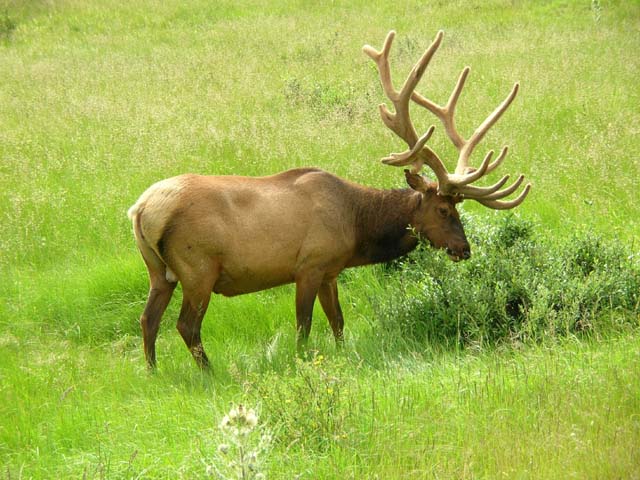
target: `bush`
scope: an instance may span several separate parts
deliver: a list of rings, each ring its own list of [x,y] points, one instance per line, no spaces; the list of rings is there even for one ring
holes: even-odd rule
[[[589,332],[602,332],[613,326],[638,324],[640,293],[640,257],[619,244],[608,241],[591,232],[576,234],[567,239],[537,238],[535,225],[512,214],[503,217],[495,223],[481,226],[474,223],[472,218],[465,218],[467,234],[474,247],[472,258],[465,262],[453,263],[446,256],[427,247],[420,248],[402,261],[384,270],[391,280],[399,284],[392,295],[379,301],[380,321],[386,333],[396,333],[409,342],[435,342],[449,345],[490,344],[506,341],[538,341],[544,338]]]

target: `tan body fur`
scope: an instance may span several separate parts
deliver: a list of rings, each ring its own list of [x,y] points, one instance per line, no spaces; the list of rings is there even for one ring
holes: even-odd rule
[[[264,178],[184,175],[161,181],[148,189],[133,208],[132,215],[140,215],[139,230],[144,243],[156,253],[182,282],[194,274],[193,282],[199,282],[199,269],[217,267],[218,275],[212,291],[228,296],[258,291],[294,281],[297,273],[310,268],[322,268],[329,276],[338,274],[354,254],[354,222],[345,217],[353,214],[347,205],[340,204],[345,185],[340,180],[323,172],[311,170],[297,170]],[[336,218],[343,220],[337,224]]]

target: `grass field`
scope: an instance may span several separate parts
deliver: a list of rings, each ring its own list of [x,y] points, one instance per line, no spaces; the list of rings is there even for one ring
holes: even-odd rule
[[[233,403],[257,409],[260,429],[250,435],[269,434],[273,441],[260,454],[264,474],[277,479],[570,478],[640,478],[640,332],[637,310],[606,312],[604,326],[584,335],[553,336],[531,343],[506,340],[492,345],[428,341],[410,344],[382,325],[380,306],[397,293],[398,274],[381,267],[350,270],[340,282],[346,321],[346,345],[337,353],[326,321],[318,308],[310,343],[317,356],[303,363],[295,355],[293,287],[289,286],[232,299],[213,298],[202,332],[214,374],[199,372],[174,327],[180,302],[170,304],[158,340],[159,371],[152,376],[145,369],[138,323],[148,287],[145,269],[136,249],[126,211],[144,189],[156,180],[181,173],[264,175],[299,166],[317,166],[363,184],[390,189],[404,185],[401,171],[379,164],[379,158],[404,148],[380,122],[376,106],[384,100],[374,65],[360,50],[365,43],[379,47],[390,28],[398,32],[392,59],[397,78],[407,72],[440,28],[446,32],[444,42],[423,80],[419,91],[443,103],[465,64],[473,68],[458,108],[457,124],[467,136],[519,81],[519,97],[483,142],[481,150],[511,146],[501,173],[525,173],[535,187],[517,213],[549,241],[592,231],[637,265],[640,248],[640,206],[637,189],[640,172],[640,4],[636,1],[559,1],[307,2],[0,0],[0,272],[4,287],[0,295],[0,478],[200,478],[231,460],[217,448],[228,440],[218,425]],[[477,224],[498,222],[506,215],[467,201],[461,209]],[[446,159],[455,155],[440,125],[429,144]],[[416,123],[426,130],[434,119],[416,109]]]

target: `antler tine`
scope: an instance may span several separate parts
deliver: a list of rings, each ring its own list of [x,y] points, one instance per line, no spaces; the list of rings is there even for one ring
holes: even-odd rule
[[[401,91],[401,95],[403,99],[406,98],[408,103],[414,93],[415,88],[422,77],[431,59],[439,47],[444,35],[444,33],[441,29],[436,35],[432,43],[419,60],[414,66],[409,74]]]
[[[504,146],[499,156],[489,165],[487,169],[486,174],[488,174],[495,170],[502,162],[506,156],[508,152],[508,146]]]
[[[471,186],[467,185],[459,187],[456,191],[456,193],[464,195],[466,199],[467,198],[473,199],[476,198],[485,198],[491,195],[495,195],[500,188],[506,183],[510,176],[508,175],[503,176],[500,180],[493,185],[488,187],[481,187]]]
[[[482,139],[490,128],[496,123],[512,102],[517,94],[519,89],[519,84],[516,83],[508,96],[485,120],[474,132],[464,145],[460,152],[457,166],[455,171],[458,175],[467,172],[469,157],[477,145]]]
[[[385,104],[379,104],[381,118],[386,125],[399,136],[405,140],[410,147],[413,147],[418,137],[411,122],[402,122],[409,119],[408,101],[402,101],[401,93],[394,88],[391,76],[389,60],[389,54],[396,32],[392,30],[388,33],[381,51],[376,50],[373,46],[367,45],[363,46],[363,51],[376,63],[379,73],[381,83],[385,94],[394,105],[395,112],[390,112]]]
[[[518,197],[510,201],[489,200],[481,198],[476,198],[474,199],[483,205],[493,209],[510,209],[516,207],[522,203],[527,196],[531,188],[531,184],[528,183]]]
[[[397,97],[397,93],[393,87],[388,59],[389,52],[394,38],[396,34],[395,30],[391,30],[386,37],[381,51],[376,50],[375,48],[369,45],[363,46],[363,51],[375,61],[378,66],[381,82],[386,95],[393,101],[395,101]]]
[[[467,185],[477,180],[486,174],[490,165],[489,163],[493,155],[493,150],[490,150],[486,155],[481,165],[478,169],[463,175],[455,174],[449,176],[451,189],[455,189],[461,186]]]
[[[495,193],[487,194],[481,197],[484,200],[497,200],[505,197],[511,194],[517,190],[521,184],[524,179],[524,175],[521,174],[515,182],[511,185],[503,190],[497,191]]]
[[[394,166],[405,166],[416,161],[415,156],[423,149],[425,144],[429,139],[435,130],[435,126],[431,126],[425,134],[417,140],[413,148],[402,153],[391,153],[389,156],[382,159],[382,163]]]

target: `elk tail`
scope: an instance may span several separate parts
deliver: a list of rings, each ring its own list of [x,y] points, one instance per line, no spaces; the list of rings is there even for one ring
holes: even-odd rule
[[[127,212],[127,215],[129,219],[134,220],[134,218],[138,212],[139,208],[139,205],[137,201],[136,203],[129,208]]]
[[[155,265],[157,269],[164,268],[164,274],[167,281],[174,284],[180,280],[167,264],[163,258],[161,253],[148,242],[144,235],[141,223],[142,215],[144,211],[144,207],[139,202],[130,207],[127,213],[128,217],[132,220],[134,235],[136,242],[141,253],[146,260],[148,264]]]

